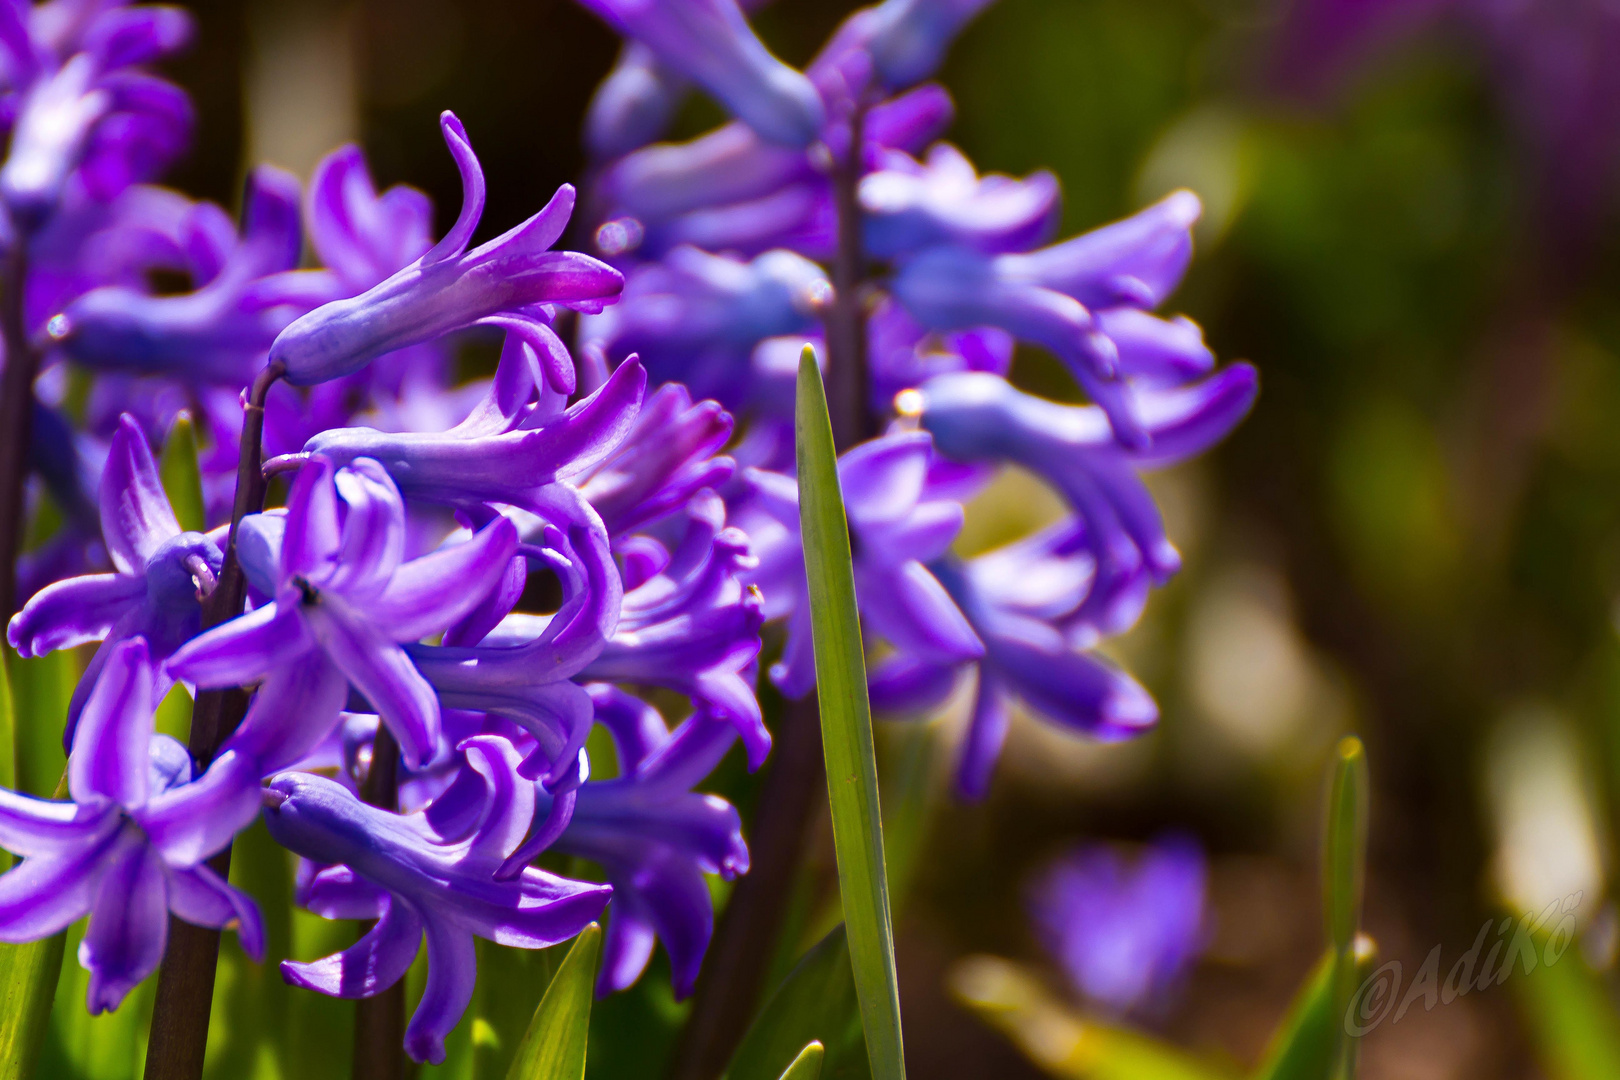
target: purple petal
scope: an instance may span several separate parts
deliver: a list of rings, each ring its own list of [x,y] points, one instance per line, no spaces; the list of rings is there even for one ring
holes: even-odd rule
[[[838,466],[839,478],[853,528],[861,528],[899,521],[911,511],[921,496],[928,466],[932,440],[926,432],[908,432],[865,442],[841,456]]]
[[[94,843],[100,834],[114,827],[119,815],[114,810],[82,807],[74,803],[41,799],[0,788],[0,847],[17,855],[25,857],[49,856],[64,849]]]
[[[903,651],[931,661],[945,662],[975,658],[983,654],[983,644],[954,601],[930,571],[914,559],[898,566],[877,566],[857,562],[858,595],[868,598],[860,607],[869,628]]]
[[[336,467],[333,462],[318,455],[306,461],[294,479],[287,501],[287,522],[281,550],[281,567],[284,578],[296,575],[318,582],[326,579],[342,545],[342,536],[339,524],[337,494],[333,479]]]
[[[956,682],[956,667],[950,664],[936,663],[902,655],[893,655],[874,663],[868,670],[868,692],[872,711],[879,713],[910,713],[931,709],[943,703],[949,696]]]
[[[420,1000],[406,1030],[405,1045],[407,1053],[416,1061],[438,1064],[445,1059],[444,1037],[459,1021],[472,997],[477,978],[473,934],[447,920],[431,917],[425,920],[428,961],[427,981]]]
[[[453,227],[420,260],[421,265],[426,266],[454,257],[465,251],[484,210],[486,191],[485,179],[464,127],[455,114],[447,110],[439,116],[442,135],[460,174],[463,192],[462,206]]]
[[[333,485],[346,506],[341,533],[342,540],[335,567],[324,583],[325,588],[368,600],[384,587],[403,557],[406,537],[404,506],[397,488],[378,462],[360,458],[337,472]]]
[[[520,777],[517,768],[523,755],[507,740],[499,736],[478,736],[462,743],[459,748],[465,754],[467,770],[479,776],[484,782],[483,812],[464,859],[470,867],[483,863],[497,865],[520,846],[528,832],[535,817],[535,791],[533,782]]]
[[[90,804],[105,799],[132,810],[142,807],[148,798],[147,748],[154,730],[153,672],[146,640],[132,637],[116,646],[106,661],[78,720],[69,761],[69,789],[75,802]]]
[[[622,774],[633,774],[647,757],[670,738],[667,725],[656,708],[631,694],[607,683],[596,683],[585,687],[593,703],[596,721],[604,725],[612,736],[618,753],[619,768]]]
[[[306,623],[293,592],[291,603],[274,602],[207,631],[182,646],[164,665],[174,678],[190,681],[203,688],[249,685],[276,669],[296,662],[317,643]]]
[[[168,917],[167,883],[162,860],[136,829],[126,830],[108,854],[100,874],[88,926],[79,947],[79,962],[90,974],[87,1006],[92,1015],[116,1009],[130,990],[155,971],[161,961],[167,941]]]
[[[280,967],[283,978],[289,984],[332,996],[347,999],[370,997],[394,985],[414,962],[422,942],[423,922],[413,909],[397,897],[390,897],[387,909],[375,925],[353,946],[343,951],[312,962],[283,961]]]
[[[656,931],[646,912],[627,894],[616,895],[604,937],[602,961],[595,993],[600,997],[629,988],[640,978],[650,960],[657,941]]]
[[[201,778],[154,796],[148,804],[134,815],[170,867],[193,867],[229,844],[237,832],[254,822],[260,807],[259,781],[261,774],[253,758],[228,750],[215,759]]]
[[[406,653],[396,644],[386,638],[366,620],[331,598],[306,610],[310,633],[359,691],[373,705],[399,741],[402,757],[409,768],[416,769],[436,752],[440,729],[439,700]]]
[[[967,734],[961,750],[956,779],[957,791],[963,799],[977,801],[987,793],[992,772],[1001,752],[1010,724],[1010,715],[1002,688],[993,677],[981,667],[974,707]]]
[[[322,868],[310,878],[307,885],[299,890],[297,902],[315,914],[328,919],[374,920],[382,916],[388,902],[388,893],[358,876],[347,866],[335,865]]]
[[[21,657],[27,658],[105,638],[115,623],[146,597],[146,583],[141,576],[130,574],[94,574],[59,581],[37,592],[8,624],[8,640]]]
[[[517,545],[517,530],[506,517],[498,517],[467,541],[429,554],[398,567],[384,592],[367,605],[367,612],[376,625],[386,628],[396,641],[412,641],[452,626],[477,607],[507,572]]]
[[[91,907],[98,863],[106,845],[104,840],[98,840],[65,850],[60,855],[30,858],[0,877],[0,941],[18,943],[39,940],[56,934],[87,913]]]
[[[168,901],[170,909],[178,917],[194,925],[212,928],[226,928],[234,924],[244,950],[254,961],[263,963],[266,944],[265,932],[261,915],[252,899],[227,883],[207,865],[201,865],[188,869],[170,869],[168,879]]]
[[[241,725],[222,748],[221,752],[235,751],[256,761],[259,774],[265,777],[299,762],[328,736],[337,722],[348,695],[348,680],[331,660],[314,650],[302,660],[273,670],[257,691]]]
[[[134,418],[124,413],[114,434],[100,489],[100,500],[103,534],[109,553],[117,569],[126,574],[138,571],[163,542],[178,534],[180,530],[159,477],[149,446]]]

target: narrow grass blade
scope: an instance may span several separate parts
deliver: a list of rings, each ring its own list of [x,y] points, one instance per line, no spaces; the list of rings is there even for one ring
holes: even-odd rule
[[[806,346],[799,366],[796,409],[796,439],[802,537],[809,591],[824,752],[836,857],[852,968],[874,1080],[902,1080],[905,1074],[900,1009],[885,866],[879,798],[860,625],[856,604],[848,530],[838,479],[836,455],[823,383],[813,350]]]
[[[824,1051],[823,1045],[819,1042],[813,1041],[807,1044],[786,1070],[780,1076],[779,1080],[820,1080]]]
[[[31,1076],[49,1026],[50,1012],[64,949],[64,936],[58,935],[47,940],[25,944],[0,944],[0,1080],[18,1080]],[[0,773],[4,773],[4,786],[14,786],[16,770],[12,736],[16,720],[4,656],[0,656],[0,725],[5,735],[0,744]]]
[[[160,477],[177,520],[184,531],[206,532],[205,507],[201,482],[195,426],[189,412],[181,411],[177,416],[164,444],[159,465]]]
[[[1323,851],[1324,911],[1330,943],[1334,954],[1334,1004],[1336,1016],[1345,1016],[1356,987],[1356,962],[1352,953],[1359,926],[1364,885],[1368,820],[1369,778],[1364,746],[1358,738],[1350,735],[1339,742],[1335,752]],[[1347,1080],[1355,1074],[1357,1039],[1340,1025],[1331,1028],[1337,1041],[1333,1078]]]
[[[727,1080],[775,1080],[810,1040],[836,1049],[857,1016],[858,1010],[844,927],[840,925],[807,952],[766,1004],[745,1035],[725,1075]]]
[[[601,951],[602,931],[598,924],[593,923],[578,936],[554,976],[518,1048],[507,1080],[582,1080],[585,1070],[589,1024],[596,971]]]
[[[1253,1075],[1253,1080],[1330,1080],[1338,1061],[1339,1046],[1345,1035],[1345,1012],[1337,1006],[1336,977],[1338,952],[1330,949],[1316,966],[1296,996],[1284,1020],[1275,1033],[1260,1066]],[[1353,987],[1360,986],[1372,973],[1376,950],[1370,938],[1361,934],[1352,950]]]
[[[958,964],[949,975],[950,988],[956,999],[982,1019],[1008,1036],[1034,1063],[1053,1076],[1069,1080],[1225,1080],[1226,1074],[1170,1045],[1145,1034],[1078,1015],[1051,997],[1036,977],[1018,965],[999,958],[978,955]]]

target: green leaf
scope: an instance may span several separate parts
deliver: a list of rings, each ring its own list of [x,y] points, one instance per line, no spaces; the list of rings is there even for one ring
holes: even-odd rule
[[[13,737],[14,773],[17,790],[47,798],[62,775],[66,762],[62,741],[67,709],[82,669],[73,650],[60,650],[24,660],[8,650],[7,659],[14,712]]]
[[[1573,948],[1573,915],[1569,917],[1570,933],[1536,934],[1533,941],[1542,962],[1535,970],[1512,979],[1541,1066],[1550,1080],[1588,1080],[1599,1077],[1620,1077],[1620,1018],[1602,978],[1591,970],[1578,948]],[[1502,972],[1513,970],[1511,956]]]
[[[817,1041],[812,1041],[806,1045],[799,1054],[781,1075],[779,1080],[820,1080],[824,1051],[823,1045]]]
[[[540,1003],[517,1051],[507,1080],[582,1080],[585,1070],[589,1023],[596,970],[601,949],[602,931],[598,924],[592,923],[578,937],[564,959]]]
[[[776,1080],[810,1041],[837,1048],[858,1009],[844,926],[840,925],[806,953],[782,984],[774,992],[745,1035],[725,1074],[726,1080]]]
[[[956,999],[992,1026],[1002,1031],[1036,1064],[1051,1075],[1069,1080],[1224,1080],[1226,1074],[1172,1046],[1145,1034],[1078,1015],[1050,996],[1037,977],[1010,961],[979,955],[959,963],[950,973],[949,985]]]
[[[198,447],[194,423],[189,412],[182,410],[177,416],[165,442],[160,459],[160,477],[177,520],[184,531],[206,532],[205,509],[198,458]]]
[[[1253,1075],[1254,1080],[1329,1080],[1339,1060],[1339,1048],[1344,1039],[1344,1011],[1337,1003],[1340,994],[1335,985],[1338,969],[1338,951],[1329,949],[1314,968],[1294,1000],[1284,1020],[1275,1033],[1260,1066]],[[1351,987],[1360,986],[1372,973],[1376,950],[1370,938],[1359,934],[1351,953]]]
[[[801,357],[797,384],[796,438],[802,536],[809,592],[824,753],[835,848],[850,958],[873,1077],[877,1080],[902,1080],[905,1075],[900,1010],[863,645],[854,588],[848,529],[838,480],[836,456],[823,383],[813,350],[807,346]]]
[[[1336,950],[1344,951],[1350,947],[1358,930],[1363,889],[1368,815],[1368,773],[1364,747],[1358,738],[1349,735],[1338,743],[1329,802],[1324,861],[1324,902],[1330,940]]]
[[[19,1080],[32,1075],[49,1026],[50,1013],[64,948],[64,935],[57,935],[47,940],[24,944],[0,944],[0,1080]],[[0,785],[15,787],[15,756],[12,750],[15,716],[5,656],[0,652]]]

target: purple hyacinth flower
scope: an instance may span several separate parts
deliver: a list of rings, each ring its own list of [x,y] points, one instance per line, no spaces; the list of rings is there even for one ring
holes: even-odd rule
[[[838,470],[851,536],[857,594],[866,628],[903,651],[935,662],[954,663],[983,655],[983,644],[934,575],[923,565],[944,553],[962,526],[963,512],[960,503],[930,497],[925,484],[931,456],[931,438],[923,431],[887,435],[855,447],[839,457]],[[771,679],[788,697],[801,697],[815,687],[809,602],[800,535],[797,483],[792,477],[751,468],[745,474],[754,490],[739,512],[738,523],[751,539],[760,563],[752,578],[764,593],[766,618],[788,618],[787,639],[781,660],[771,668]]]
[[[601,913],[612,889],[565,879],[531,867],[507,882],[494,878],[495,871],[525,837],[535,814],[536,786],[516,775],[517,751],[503,738],[481,735],[461,744],[467,765],[449,789],[421,813],[401,816],[367,805],[340,784],[312,774],[283,773],[266,790],[264,818],[272,836],[286,848],[326,867],[303,889],[307,906],[323,917],[377,919],[376,925],[348,950],[309,963],[283,961],[281,972],[289,983],[341,998],[371,997],[396,983],[414,962],[425,936],[428,956],[427,985],[406,1030],[405,1049],[415,1060],[436,1063],[444,1059],[444,1038],[463,1015],[476,983],[475,935],[511,947],[541,949],[573,937]]]
[[[614,891],[597,991],[601,995],[629,988],[644,971],[657,940],[662,940],[670,957],[676,999],[691,994],[713,929],[713,906],[704,875],[717,874],[728,880],[749,871],[749,855],[736,809],[718,797],[692,791],[713,769],[736,738],[730,726],[699,711],[670,733],[656,709],[622,691],[599,685],[590,687],[599,719],[612,733],[618,753],[620,775],[615,779],[585,783],[578,791],[571,819],[553,845],[555,850],[591,859],[602,866]]]
[[[551,326],[553,304],[594,313],[619,293],[623,281],[617,271],[583,254],[548,250],[562,234],[574,207],[574,188],[565,184],[539,213],[508,232],[471,251],[466,250],[485,206],[484,174],[459,120],[450,111],[441,115],[441,130],[462,177],[464,201],[458,220],[440,241],[410,264],[362,294],[323,305],[287,326],[270,349],[270,358],[285,365],[288,380],[297,385],[311,385],[358,371],[374,358],[475,325],[494,326],[526,337],[547,361],[546,380],[561,393],[572,393],[575,377],[572,365],[555,361],[567,353]]]
[[[8,5],[0,15],[0,48],[15,95],[8,108],[11,131],[10,149],[0,172],[0,197],[13,223],[27,234],[39,230],[57,210],[75,174],[94,197],[105,202],[133,183],[153,178],[183,148],[191,126],[191,109],[184,93],[167,82],[131,69],[175,52],[190,39],[191,17],[177,8],[144,6],[63,15],[58,5]]]
[[[862,176],[859,193],[863,214],[863,243],[868,253],[880,258],[895,258],[935,244],[955,244],[991,254],[1026,250],[1044,241],[1056,226],[1060,195],[1056,178],[1049,172],[1038,172],[1021,181],[996,173],[980,178],[971,162],[955,147],[940,142],[931,149],[924,164],[896,151],[885,154],[882,168]]]
[[[52,936],[88,913],[89,924],[79,950],[79,962],[91,973],[87,1005],[92,1014],[116,1009],[128,992],[156,969],[165,951],[170,913],[198,926],[235,926],[247,953],[262,959],[265,934],[252,899],[232,887],[202,862],[253,820],[258,801],[258,777],[247,760],[222,754],[203,776],[192,782],[190,757],[174,740],[154,735],[151,660],[145,642],[137,636],[114,646],[84,707],[68,764],[70,803],[43,800],[0,789],[0,845],[24,858],[20,865],[0,877],[0,941],[27,942]]]
[[[1062,856],[1041,875],[1030,893],[1029,908],[1039,936],[1077,992],[1111,1015],[1152,1012],[1161,1007],[1206,944],[1206,860],[1197,843],[1187,836],[1171,835],[1157,839],[1129,862],[1117,849],[1101,844],[1086,844]]]
[[[150,449],[134,420],[125,414],[116,430],[102,477],[100,493],[102,532],[115,571],[60,580],[36,593],[8,624],[7,639],[23,658],[94,641],[104,640],[73,693],[66,720],[65,744],[73,743],[76,722],[107,658],[125,640],[140,636],[155,659],[162,661],[198,632],[201,618],[199,588],[211,588],[223,562],[221,550],[209,536],[181,530],[163,488]],[[151,692],[159,700],[172,684],[171,676],[160,668],[152,672]]]
[[[405,512],[398,490],[378,463],[362,458],[340,469],[318,455],[301,468],[289,495],[272,602],[193,638],[167,663],[171,674],[205,687],[249,685],[267,677],[275,683],[297,680],[301,686],[331,687],[346,680],[371,702],[398,739],[403,759],[411,768],[432,757],[439,746],[439,699],[400,646],[450,627],[483,599],[501,577],[517,546],[516,529],[499,516],[468,541],[404,562]],[[313,747],[338,720],[335,707],[328,714],[299,716],[285,728],[287,740]],[[318,700],[331,701],[328,693],[303,690]],[[296,759],[302,752],[279,748],[275,752]]]
[[[651,49],[638,41],[630,40],[623,45],[613,68],[596,89],[588,106],[584,122],[585,142],[592,155],[599,160],[614,159],[653,142],[667,129],[687,89],[687,81],[661,63]]]
[[[765,604],[757,589],[744,582],[758,562],[749,553],[749,538],[735,527],[727,527],[724,503],[710,491],[697,495],[687,507],[685,526],[667,553],[653,552],[668,562],[641,581],[627,581],[617,628],[600,653],[579,673],[582,679],[663,686],[688,696],[697,708],[734,726],[743,740],[751,769],[763,763],[771,744],[748,673],[759,651]],[[655,563],[641,565],[640,573],[651,571]]]
[[[946,50],[963,27],[993,0],[888,0],[855,12],[838,28],[812,67],[812,75],[830,67],[851,67],[850,53],[863,53],[877,84],[891,91],[914,85],[933,74],[943,62]]]
[[[684,382],[696,396],[712,397],[731,408],[746,384],[750,353],[763,338],[808,331],[815,326],[819,310],[831,293],[822,268],[789,251],[771,251],[749,262],[684,246],[668,254],[661,263],[643,265],[630,275],[621,304],[589,320],[584,333],[588,343],[598,343],[608,357],[616,361],[633,353],[640,356],[654,382]]]
[[[259,166],[250,177],[245,200],[242,238],[211,279],[193,292],[155,298],[139,286],[111,285],[92,290],[77,298],[46,324],[47,335],[68,358],[94,368],[172,375],[184,380],[217,383],[236,389],[250,381],[279,332],[296,317],[337,294],[336,281],[329,272],[297,270],[302,242],[299,212],[300,185],[295,176],[270,166]]]
[[[1150,695],[1124,671],[1086,651],[1103,629],[1115,633],[1127,628],[1141,610],[1146,576],[1139,573],[1104,579],[1078,539],[1072,521],[962,564],[952,560],[937,561],[931,568],[984,642],[972,715],[957,766],[956,787],[963,799],[983,798],[1008,731],[1012,698],[1023,702],[1033,713],[1066,729],[1106,742],[1138,736],[1158,722],[1158,707]],[[902,706],[894,698],[937,694],[948,674],[940,665],[900,654],[873,669],[874,707],[888,712]],[[1113,610],[1090,615],[1091,608],[1106,605]],[[1114,590],[1111,598],[1098,595],[1105,589]]]
[[[1257,374],[1248,364],[1235,364],[1200,382],[1171,389],[1128,389],[1128,406],[1148,437],[1148,449],[1131,449],[1118,443],[1107,419],[1098,407],[1056,404],[1018,391],[1002,378],[980,373],[943,374],[921,387],[921,419],[941,454],[960,462],[1014,462],[1042,476],[1064,495],[1084,523],[1087,543],[1104,575],[1127,572],[1141,565],[1161,584],[1179,568],[1179,556],[1164,534],[1162,518],[1136,471],[1167,466],[1203,452],[1230,432],[1250,409],[1257,391]]]
[[[719,452],[732,435],[733,419],[714,401],[693,402],[690,393],[679,383],[667,383],[648,396],[628,433],[612,454],[577,482],[581,493],[601,517],[610,537],[617,538],[656,522],[684,507],[701,489],[717,488],[731,477],[736,463]]]
[[[805,147],[816,138],[826,117],[822,101],[809,79],[772,56],[753,32],[736,0],[579,0],[621,34],[645,44],[663,64],[701,86],[764,139],[783,146]]]
[[[811,154],[766,143],[744,124],[735,121],[685,143],[651,145],[627,155],[604,174],[600,187],[607,202],[649,229],[686,212],[744,203],[774,195],[788,185],[804,182],[826,183]],[[882,147],[917,153],[950,124],[954,110],[948,94],[940,87],[929,84],[871,108],[865,127],[865,152],[870,155]],[[847,149],[847,145],[832,147],[839,152]]]
[[[1037,252],[989,256],[961,246],[942,246],[922,251],[904,264],[892,280],[892,292],[916,320],[933,331],[962,330],[989,324],[1046,347],[1066,363],[1088,394],[1105,411],[1119,439],[1130,446],[1143,447],[1148,435],[1133,412],[1121,376],[1119,350],[1093,317],[1094,310],[1124,306],[1148,309],[1158,305],[1178,283],[1191,255],[1190,228],[1198,216],[1199,202],[1190,192],[1179,191],[1134,216]]]

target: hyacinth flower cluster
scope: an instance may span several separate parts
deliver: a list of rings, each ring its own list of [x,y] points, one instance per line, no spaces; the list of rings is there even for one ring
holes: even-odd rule
[[[788,697],[804,697],[815,685],[791,437],[793,375],[802,343],[815,342],[833,384],[851,368],[866,373],[838,468],[849,519],[861,618],[876,660],[869,670],[873,709],[889,716],[922,716],[971,684],[975,698],[956,783],[967,798],[986,793],[1015,705],[1063,728],[1100,739],[1123,739],[1151,728],[1159,712],[1148,691],[1094,648],[1133,625],[1153,587],[1166,583],[1180,563],[1140,474],[1196,456],[1228,434],[1252,405],[1258,382],[1247,364],[1218,367],[1196,324],[1160,311],[1188,267],[1200,200],[1183,189],[1123,220],[1053,243],[1061,196],[1053,175],[981,175],[960,149],[938,140],[952,117],[950,94],[928,78],[984,0],[888,0],[850,15],[801,74],[760,60],[758,41],[728,0],[656,4],[593,0],[587,5],[627,37],[617,68],[599,90],[588,117],[596,252],[626,274],[621,302],[581,321],[581,352],[604,372],[637,356],[650,377],[718,399],[746,428],[732,452],[741,470],[722,491],[731,515],[751,537],[767,616],[785,625],[785,645],[768,675]],[[952,553],[967,502],[1008,465],[1032,472],[1065,498],[1068,516],[1041,533],[969,560]],[[1056,403],[1024,392],[1008,379],[1016,346],[1044,348],[1066,365],[1085,404]],[[736,119],[687,142],[657,142],[681,97],[694,84],[731,109]],[[864,328],[840,343],[840,306]],[[820,109],[805,109],[804,80],[816,90]],[[732,34],[723,49],[695,29]],[[759,62],[714,63],[722,51]]]
[[[168,918],[235,930],[251,955],[264,950],[256,904],[207,865],[256,819],[300,862],[296,901],[319,916],[371,923],[350,949],[282,964],[287,982],[338,998],[371,999],[400,982],[426,942],[428,982],[403,1038],[412,1058],[435,1063],[474,994],[477,938],[531,950],[565,941],[608,912],[601,992],[635,984],[661,941],[677,995],[694,990],[716,923],[708,877],[746,874],[751,859],[737,809],[700,789],[732,746],[757,770],[773,745],[756,692],[765,623],[783,628],[764,677],[795,699],[816,682],[790,423],[792,366],[806,342],[857,395],[839,466],[877,710],[919,716],[969,685],[976,699],[957,775],[964,796],[986,792],[1015,702],[1066,729],[1107,740],[1146,731],[1158,716],[1148,692],[1094,649],[1129,626],[1179,563],[1140,473],[1195,456],[1228,433],[1254,401],[1254,371],[1216,363],[1194,323],[1156,313],[1187,269],[1198,199],[1181,191],[1125,220],[1055,244],[1056,179],[983,176],[942,135],[952,100],[929,76],[984,0],[890,0],[852,14],[803,73],[772,57],[733,0],[589,1],[627,43],[586,118],[593,177],[580,214],[569,185],[515,229],[474,247],[486,186],[468,131],[448,112],[440,131],[463,182],[459,217],[436,239],[428,199],[405,185],[379,191],[358,147],[335,149],[305,184],[270,165],[249,172],[239,216],[150,182],[185,143],[185,96],[145,69],[185,43],[190,23],[177,8],[55,0],[0,6],[9,150],[0,172],[6,294],[20,296],[20,324],[5,328],[9,398],[34,476],[16,515],[60,524],[19,563],[6,640],[24,657],[98,643],[62,722],[67,799],[0,791],[0,844],[24,860],[0,879],[0,941],[36,941],[85,916],[91,1011],[112,1009],[167,959]],[[952,552],[968,501],[1008,465],[1035,472],[1066,499],[1064,520],[1010,546],[965,560]],[[187,412],[201,434],[202,519],[181,523],[152,453]],[[1087,404],[1061,404],[1020,391],[1008,377],[1016,344],[1044,347],[1066,364]],[[695,86],[737,118],[689,143],[656,143],[683,95]],[[157,703],[179,686],[198,702],[190,746],[154,733]],[[500,347],[489,378],[453,382],[459,349]],[[617,771],[593,770],[587,743],[599,723],[614,743]],[[602,882],[559,876],[554,855],[589,860]],[[556,249],[577,215],[597,254]]]

